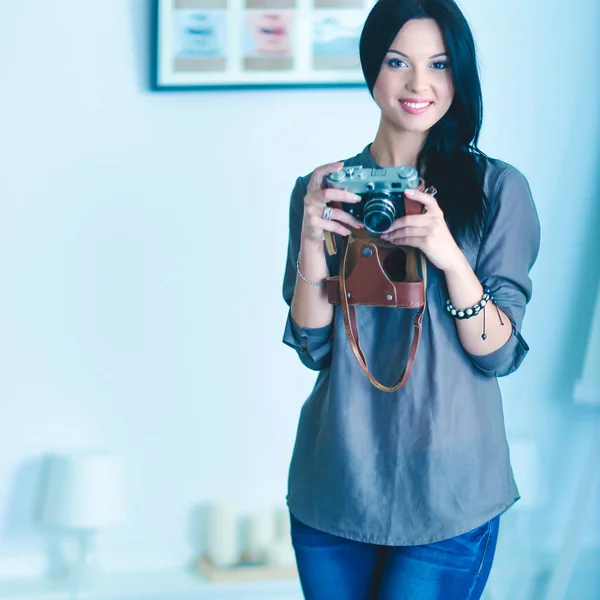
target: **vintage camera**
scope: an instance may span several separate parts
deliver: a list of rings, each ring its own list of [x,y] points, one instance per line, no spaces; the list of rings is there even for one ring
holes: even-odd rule
[[[369,232],[375,235],[380,235],[387,230],[395,219],[405,215],[405,204],[404,191],[408,189],[415,189],[419,187],[420,181],[417,170],[410,166],[406,166],[387,168],[364,168],[360,166],[349,166],[328,174],[325,178],[325,185],[330,188],[348,191],[361,196],[362,200],[357,203],[341,203],[341,208],[361,221]]]

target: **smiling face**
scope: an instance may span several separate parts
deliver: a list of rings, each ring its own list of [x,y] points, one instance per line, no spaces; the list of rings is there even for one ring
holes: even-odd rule
[[[454,90],[447,52],[441,30],[434,19],[415,19],[407,22],[398,33],[384,59],[373,90],[373,97],[381,110],[383,119],[394,128],[415,133],[424,133],[431,129],[446,113],[452,104]]]

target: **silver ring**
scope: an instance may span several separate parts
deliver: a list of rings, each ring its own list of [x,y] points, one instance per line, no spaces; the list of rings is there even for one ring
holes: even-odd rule
[[[323,219],[327,220],[331,220],[332,218],[333,210],[331,207],[327,206],[326,206],[323,213]]]

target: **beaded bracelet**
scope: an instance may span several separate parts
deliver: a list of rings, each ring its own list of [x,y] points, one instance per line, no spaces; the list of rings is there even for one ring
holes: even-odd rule
[[[298,276],[306,283],[314,287],[320,287],[326,284],[326,279],[323,280],[319,282],[314,282],[306,278],[302,273],[300,269],[299,261],[300,257],[300,253],[299,252],[297,259],[297,264],[296,264]],[[327,276],[329,276],[329,270],[327,267]]]
[[[468,319],[478,314],[486,305],[490,301],[495,302],[495,298],[491,295],[491,291],[489,287],[483,286],[484,294],[481,300],[473,306],[463,310],[458,310],[453,307],[450,299],[447,300],[446,305],[446,310],[454,317],[458,319]]]
[[[482,337],[483,341],[487,339],[485,320],[485,306],[490,302],[492,302],[496,308],[500,321],[501,325],[505,326],[495,298],[491,293],[491,289],[487,286],[483,286],[484,293],[482,298],[479,302],[472,306],[463,310],[459,310],[455,309],[449,298],[446,303],[446,310],[454,317],[459,320],[468,319],[477,315],[483,310],[483,330]]]

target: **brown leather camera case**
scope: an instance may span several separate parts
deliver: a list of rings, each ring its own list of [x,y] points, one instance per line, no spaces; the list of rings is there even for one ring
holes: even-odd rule
[[[408,380],[415,360],[422,329],[422,319],[426,306],[426,260],[422,253],[415,248],[391,244],[363,229],[358,230],[352,229],[351,235],[344,240],[339,275],[327,278],[327,289],[329,302],[342,307],[346,333],[352,350],[359,364],[375,388],[387,392],[393,392],[404,386]],[[366,358],[360,346],[355,305],[381,306],[393,308],[418,309],[414,319],[413,337],[406,366],[397,383],[392,386],[383,385],[370,373]],[[405,214],[419,214],[424,210],[421,203],[405,198]],[[337,250],[333,236],[326,231],[326,248],[332,256]],[[419,190],[423,191],[425,185],[422,181]],[[421,266],[421,276],[418,271],[419,262]]]

